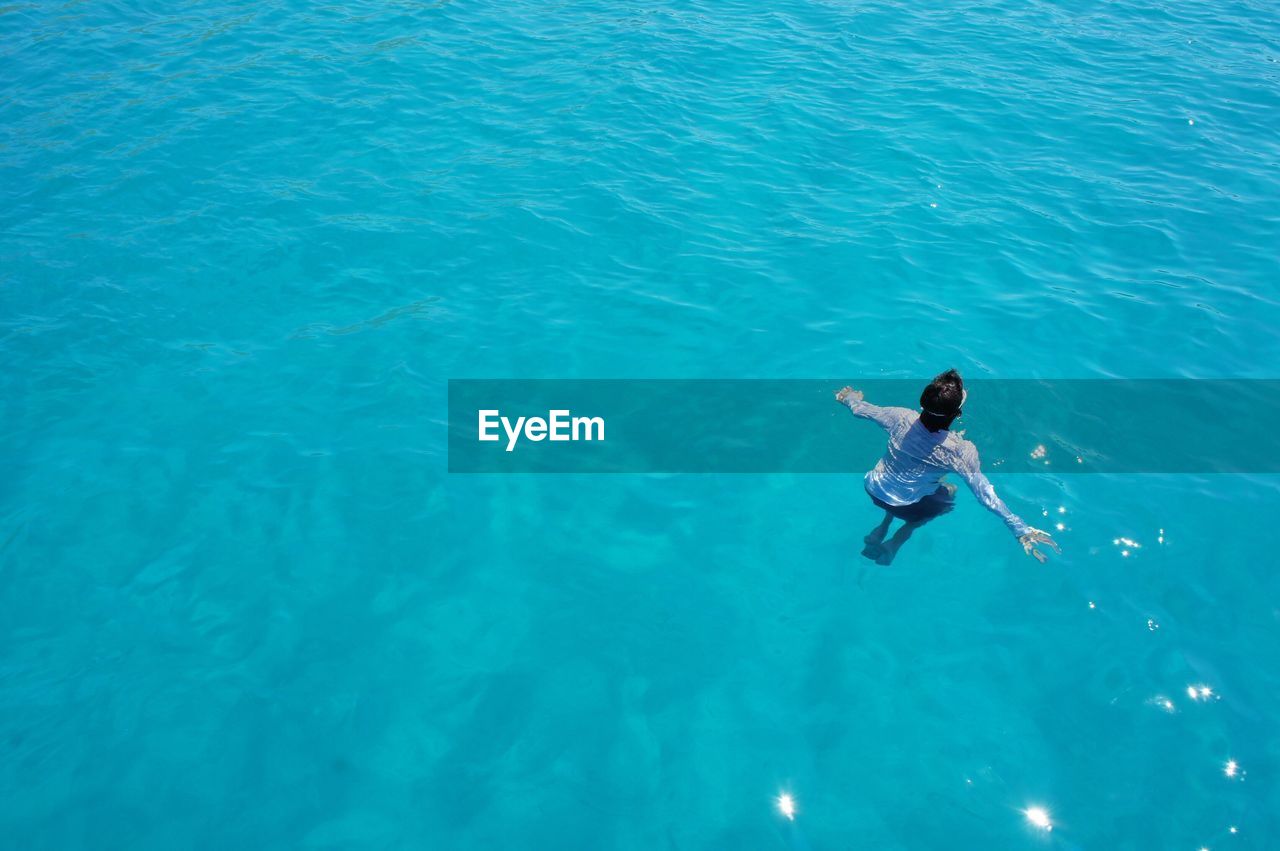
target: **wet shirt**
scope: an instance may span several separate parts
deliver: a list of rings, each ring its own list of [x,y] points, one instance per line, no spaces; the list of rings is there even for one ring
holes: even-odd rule
[[[1020,536],[1031,528],[1007,508],[981,470],[976,446],[956,433],[945,429],[932,433],[920,422],[918,412],[900,407],[881,407],[850,398],[845,403],[856,416],[874,421],[888,431],[889,440],[886,453],[863,480],[869,494],[890,505],[899,506],[913,504],[936,490],[947,472],[959,474],[982,505],[1000,517],[1015,536]]]

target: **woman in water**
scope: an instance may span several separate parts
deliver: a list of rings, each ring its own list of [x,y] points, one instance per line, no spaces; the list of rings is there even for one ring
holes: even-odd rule
[[[875,406],[864,401],[862,393],[846,386],[836,393],[836,400],[848,407],[855,416],[872,420],[887,430],[889,438],[886,453],[864,479],[864,485],[872,501],[886,512],[883,520],[867,537],[863,554],[880,564],[890,564],[901,546],[919,526],[953,509],[956,486],[940,481],[949,471],[960,475],[981,503],[1003,520],[1027,553],[1043,563],[1047,557],[1035,547],[1042,542],[1060,554],[1060,549],[1046,532],[1031,527],[1010,511],[981,470],[976,446],[949,428],[960,415],[966,396],[961,377],[953,368],[935,377],[920,396],[921,412],[904,408]],[[889,527],[895,518],[903,520],[905,524],[886,542]]]

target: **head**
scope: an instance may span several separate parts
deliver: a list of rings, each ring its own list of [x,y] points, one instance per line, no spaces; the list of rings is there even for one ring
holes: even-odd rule
[[[950,369],[935,377],[922,393],[920,399],[922,411],[920,418],[923,425],[931,432],[949,428],[953,421],[960,415],[965,396],[962,378],[956,370]]]

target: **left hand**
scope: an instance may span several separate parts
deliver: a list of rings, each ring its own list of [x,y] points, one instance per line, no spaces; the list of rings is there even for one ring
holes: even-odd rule
[[[1037,549],[1035,545],[1043,543],[1051,548],[1055,554],[1061,555],[1060,548],[1045,531],[1033,528],[1030,529],[1018,538],[1023,547],[1025,553],[1032,556],[1041,563],[1047,562],[1047,557]]]
[[[855,401],[863,401],[863,393],[848,386],[847,385],[835,394],[836,400],[842,404],[848,404],[850,400]]]

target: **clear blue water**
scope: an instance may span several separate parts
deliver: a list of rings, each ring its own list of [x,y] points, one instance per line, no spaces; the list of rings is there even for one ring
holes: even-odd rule
[[[860,538],[876,520],[857,475],[472,477],[445,474],[445,380],[450,377],[918,377],[953,366],[974,377],[1276,377],[1280,363],[1280,22],[1271,3],[582,3],[62,3],[16,2],[0,10],[0,837],[12,848],[1117,849],[1265,849],[1280,846],[1280,590],[1273,537],[1280,482],[1264,476],[996,476],[1015,511],[1062,525],[1063,557],[1037,567],[972,500],[916,535],[889,570],[865,570]],[[1022,811],[1037,804],[1052,813],[1053,832],[1034,829]],[[796,797],[794,823],[774,808],[781,791]]]

